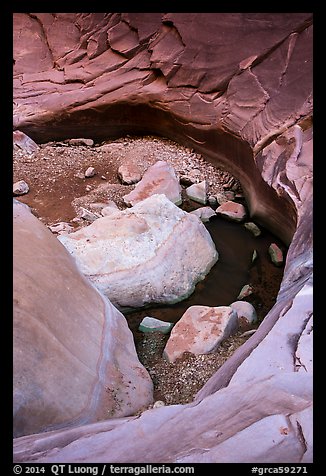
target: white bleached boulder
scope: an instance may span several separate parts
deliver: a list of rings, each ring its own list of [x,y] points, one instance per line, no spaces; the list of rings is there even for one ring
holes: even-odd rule
[[[80,269],[93,283],[101,291],[118,307],[140,307],[149,303],[175,303],[187,297],[193,292],[196,283],[204,278],[218,258],[218,253],[208,231],[197,217],[179,209],[164,194],[151,196],[129,209],[118,211],[96,220],[90,225],[66,236],[57,237],[74,257]]]
[[[165,347],[163,355],[170,362],[174,362],[177,358],[182,356],[186,351],[195,354],[204,354],[215,351],[223,341],[238,329],[238,320],[237,313],[230,306],[221,306],[217,307],[201,306],[196,305],[188,308],[181,318],[173,328],[169,339]]]

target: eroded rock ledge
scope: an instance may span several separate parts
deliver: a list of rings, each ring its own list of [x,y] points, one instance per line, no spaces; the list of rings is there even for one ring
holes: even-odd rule
[[[275,305],[258,330],[221,368],[202,389],[193,403],[149,410],[137,418],[133,417],[19,438],[14,441],[15,461],[92,462],[312,462],[312,443],[311,439],[312,373],[311,361],[312,341],[312,15],[305,13],[257,13],[209,14],[199,13],[15,14],[14,77],[14,125],[37,142],[72,137],[104,138],[127,133],[156,133],[193,147],[209,160],[225,167],[240,180],[248,202],[252,219],[264,225],[290,245],[282,285]]]

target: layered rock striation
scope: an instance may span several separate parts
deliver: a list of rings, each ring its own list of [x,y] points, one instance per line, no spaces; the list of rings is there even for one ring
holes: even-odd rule
[[[226,168],[240,180],[247,202],[251,221],[268,228],[289,245],[282,284],[276,303],[257,330],[212,377],[198,394],[194,403],[148,410],[138,418],[132,417],[19,438],[14,443],[15,461],[70,462],[230,462],[295,463],[312,461],[312,150],[312,15],[308,13],[64,13],[19,13],[14,15],[14,125],[37,142],[70,137],[84,137],[99,140],[113,135],[151,133],[163,135],[193,148],[211,161]]]

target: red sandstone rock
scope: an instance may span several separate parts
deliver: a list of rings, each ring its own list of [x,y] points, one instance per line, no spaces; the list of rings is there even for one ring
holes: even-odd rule
[[[307,318],[312,312],[312,78],[312,15],[308,13],[58,13],[15,13],[14,21],[14,126],[38,141],[89,134],[98,140],[127,133],[156,133],[184,143],[225,168],[239,179],[248,203],[251,220],[268,228],[289,245],[282,287],[276,303],[257,330],[212,377],[198,394],[194,404],[153,409],[136,418],[121,419],[20,438],[14,441],[14,457],[16,461],[88,462],[207,462],[232,461],[305,463],[312,461],[312,399],[311,332],[306,328]],[[305,370],[297,371],[298,358]],[[293,341],[301,343],[296,353]]]
[[[238,317],[236,312],[231,308],[227,306],[212,307],[204,306],[190,306],[173,328],[171,334],[165,347],[163,355],[170,362],[174,362],[177,358],[182,356],[186,351],[195,354],[204,354],[215,351],[224,340],[236,331],[238,327]]]
[[[246,212],[245,207],[241,204],[230,201],[228,201],[220,205],[216,210],[216,214],[233,221],[240,222],[244,220],[246,216]]]

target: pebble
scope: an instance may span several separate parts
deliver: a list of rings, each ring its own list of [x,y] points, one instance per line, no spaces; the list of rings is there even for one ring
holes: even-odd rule
[[[269,254],[274,265],[278,266],[282,266],[283,262],[283,253],[281,249],[274,243],[272,243],[269,248]]]
[[[244,227],[249,231],[256,237],[257,237],[261,235],[261,231],[257,225],[253,222],[246,222],[245,224],[244,222]]]
[[[249,284],[247,284],[243,286],[237,298],[239,300],[243,299],[243,298],[247,297],[253,293],[253,289],[251,285]]]
[[[85,178],[89,178],[93,177],[96,173],[96,171],[94,167],[90,166],[90,168],[89,166],[85,172]]]

